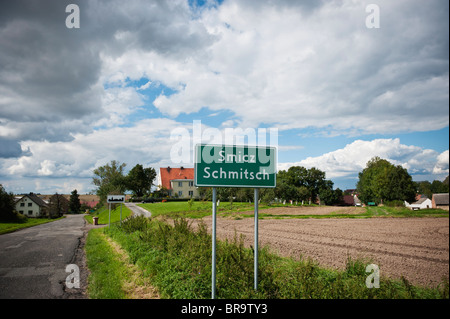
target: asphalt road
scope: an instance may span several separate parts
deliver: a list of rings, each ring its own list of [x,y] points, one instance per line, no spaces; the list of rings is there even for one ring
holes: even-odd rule
[[[66,272],[66,266],[76,263],[76,255],[83,233],[85,222],[83,215],[68,215],[66,218],[56,221],[6,234],[0,235],[0,298],[17,299],[44,299],[67,298],[66,277],[75,275],[73,271]],[[78,288],[70,288],[73,290]]]
[[[136,205],[135,203],[125,203],[125,206],[129,208],[133,213],[133,214],[138,216],[141,215],[142,215],[148,218],[151,217],[151,213],[145,209]]]

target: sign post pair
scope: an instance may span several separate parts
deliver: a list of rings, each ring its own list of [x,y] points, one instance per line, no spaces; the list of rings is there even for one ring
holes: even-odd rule
[[[213,145],[215,144],[197,144],[195,150],[195,166],[194,185],[197,187],[212,187],[212,212],[213,216],[212,225],[212,299],[215,299],[216,293],[216,224],[217,202],[217,187],[245,187],[254,188],[254,280],[254,289],[257,290],[258,282],[258,212],[259,188],[272,188],[276,187],[276,173],[277,163],[276,148],[265,146]]]
[[[122,220],[122,203],[125,203],[125,195],[108,195],[107,198],[107,202],[109,205],[109,226],[107,227],[110,227],[111,221],[111,204],[114,203],[120,203],[120,223]]]

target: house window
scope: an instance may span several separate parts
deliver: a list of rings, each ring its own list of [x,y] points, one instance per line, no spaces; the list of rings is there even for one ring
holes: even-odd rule
[[[28,207],[32,207],[32,203],[30,203],[32,202],[28,203]]]
[[[194,182],[193,181],[189,181],[189,187],[193,187],[194,186]]]
[[[22,214],[25,212],[22,210],[20,210],[19,213]]]
[[[193,191],[189,191],[189,196],[192,197],[193,197]]]
[[[33,211],[31,210],[29,210],[28,213],[28,215],[32,215]]]
[[[183,192],[182,191],[178,191],[178,196],[181,197]]]
[[[24,207],[25,205],[26,204],[22,202],[21,204],[20,202],[20,207]]]
[[[181,184],[184,182],[178,182],[178,186],[180,187],[184,186]]]

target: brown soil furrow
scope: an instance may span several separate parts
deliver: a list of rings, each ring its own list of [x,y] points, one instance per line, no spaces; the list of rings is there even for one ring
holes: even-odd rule
[[[415,284],[428,285],[435,285],[441,282],[442,278],[449,278],[449,218],[370,218],[368,219],[264,219],[259,221],[259,239],[260,245],[266,245],[280,255],[297,258],[301,256],[312,258],[325,267],[343,268],[348,258],[368,258],[378,265],[384,276],[397,277],[403,276]],[[250,218],[236,220],[217,218],[217,237],[223,239],[233,239],[235,235],[244,235],[244,244],[248,247],[254,245],[254,220]],[[211,229],[211,217],[204,217],[207,228]],[[289,209],[289,213],[294,212],[293,208]],[[317,214],[323,213],[316,209]],[[193,221],[194,226],[199,221]]]
[[[340,236],[336,236],[328,235],[326,236],[313,233],[299,230],[297,231],[290,231],[285,229],[279,228],[270,228],[270,232],[278,232],[282,236],[286,238],[296,239],[300,239],[303,237],[318,237],[321,239],[328,239],[331,241],[335,240],[344,241],[355,241],[354,237]],[[402,248],[406,247],[422,249],[427,251],[431,250],[445,253],[449,254],[449,248],[441,247],[431,247],[424,245],[410,244],[403,242],[394,242],[386,240],[362,239],[358,237],[358,242],[363,243],[377,244],[398,246]],[[292,236],[288,236],[285,234],[293,234]],[[404,237],[408,240],[410,240],[410,237]]]

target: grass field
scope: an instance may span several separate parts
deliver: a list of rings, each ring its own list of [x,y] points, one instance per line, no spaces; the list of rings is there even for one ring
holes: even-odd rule
[[[168,202],[160,203],[138,204],[140,206],[148,210],[152,213],[152,217],[156,217],[161,215],[170,216],[178,215],[190,218],[201,218],[212,214],[212,201],[194,201],[190,208],[188,202]],[[217,213],[222,214],[245,211],[251,211],[255,208],[253,203],[232,202],[220,202],[217,208]],[[261,203],[260,207],[265,208],[270,207]]]
[[[358,213],[341,213],[343,207],[335,207],[335,210],[325,214],[320,213],[304,214],[297,214],[296,211],[306,207],[315,207],[318,211],[327,206],[309,205],[300,206],[284,205],[273,205],[259,204],[259,218],[359,218],[382,217],[448,217],[450,212],[438,209],[427,209],[414,211],[404,207],[389,207],[385,206],[358,208]],[[190,208],[188,202],[170,202],[160,203],[138,204],[140,206],[148,210],[152,213],[152,217],[163,216],[171,217],[202,218],[206,216],[212,215],[212,202],[208,201],[194,202]],[[254,209],[254,203],[249,203],[235,202],[231,204],[228,202],[221,202],[217,208],[218,215],[224,217],[228,217],[237,219],[254,217],[253,213]],[[278,213],[273,214],[271,209],[276,208],[279,210],[285,206],[287,212],[283,214]]]
[[[12,232],[17,230],[34,226],[54,221],[58,220],[65,217],[61,217],[61,218],[54,219],[42,218],[28,218],[26,222],[20,223],[4,223],[6,222],[0,223],[0,234],[2,234]]]
[[[159,221],[138,217],[129,219],[121,225],[116,224],[109,228],[100,229],[89,236],[86,246],[88,265],[102,265],[98,268],[89,266],[91,273],[90,285],[96,283],[102,289],[119,289],[118,294],[111,291],[104,296],[94,293],[94,288],[89,288],[91,298],[128,298],[123,292],[123,282],[127,281],[128,275],[121,272],[122,266],[117,261],[114,253],[105,246],[109,238],[120,245],[127,253],[130,263],[135,265],[141,270],[143,275],[158,291],[162,298],[189,298],[196,299],[211,298],[211,237],[203,226],[193,230],[186,219],[176,219],[172,226]],[[232,241],[217,241],[217,297],[231,299],[259,298],[264,299],[385,299],[425,299],[448,298],[449,289],[448,281],[436,288],[425,288],[414,286],[406,280],[393,280],[381,277],[382,286],[377,289],[367,289],[366,284],[367,274],[364,267],[371,261],[348,259],[345,271],[340,271],[324,268],[309,259],[293,259],[279,256],[272,253],[264,246],[259,250],[259,280],[258,291],[253,290],[253,251],[249,248],[245,248],[241,239],[236,238]],[[111,288],[103,288],[99,278],[113,278],[116,282],[111,282]]]

